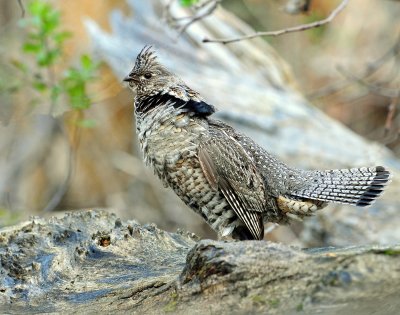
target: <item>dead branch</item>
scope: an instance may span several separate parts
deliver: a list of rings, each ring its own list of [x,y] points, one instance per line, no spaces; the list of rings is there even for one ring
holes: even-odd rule
[[[42,212],[46,213],[47,212],[52,212],[60,203],[62,199],[66,193],[69,187],[75,165],[75,160],[76,156],[75,151],[72,144],[69,142],[67,134],[62,122],[60,124],[60,128],[63,135],[67,142],[68,146],[68,164],[64,180],[63,181],[54,194],[43,209]],[[74,133],[76,133],[78,128],[77,126],[74,126]]]
[[[399,97],[392,99],[392,100],[390,104],[389,103],[388,111],[385,123],[385,126],[384,131],[386,137],[392,128],[396,110],[397,106],[400,105],[400,97]]]
[[[21,17],[23,18],[25,15],[25,10],[24,6],[22,2],[22,0],[17,0],[19,6],[21,10]]]
[[[258,37],[271,36],[279,36],[288,33],[303,31],[313,28],[320,27],[332,21],[345,7],[348,4],[349,0],[343,0],[339,5],[339,6],[335,8],[327,18],[321,20],[306,24],[302,24],[297,26],[287,28],[275,31],[259,32],[234,38],[226,39],[228,38],[211,39],[205,38],[201,41],[204,43],[218,43],[227,44],[240,41],[254,38]]]
[[[48,212],[52,212],[60,203],[62,199],[68,190],[73,171],[74,165],[74,155],[72,150],[70,149],[69,155],[68,158],[68,168],[65,177],[64,181],[61,184],[57,189],[57,190],[48,202],[46,206],[43,208],[42,212],[46,213]]]
[[[392,46],[379,57],[375,60],[366,64],[365,70],[357,77],[364,80],[376,73],[384,65],[391,59],[399,55],[400,53],[400,33],[398,37]],[[354,83],[354,80],[350,79],[347,77],[342,81],[338,81],[323,87],[307,95],[308,99],[314,99],[323,97],[334,94],[340,91],[349,86],[349,84]]]
[[[213,1],[208,1],[202,5],[204,7],[210,4],[210,5],[206,10],[202,11],[200,10],[194,15],[189,19],[190,20],[183,25],[182,25],[178,31],[178,37],[182,35],[189,26],[190,26],[197,21],[198,21],[212,14],[222,0],[211,0]]]
[[[338,71],[348,79],[357,83],[365,87],[369,90],[370,93],[375,94],[389,98],[394,99],[392,98],[397,98],[399,95],[399,91],[394,89],[387,88],[379,85],[367,82],[364,79],[350,73],[346,70],[341,67],[338,67]]]
[[[174,0],[170,0],[165,6],[163,12],[163,20],[165,20],[167,24],[176,29],[177,29],[178,33],[177,37],[180,37],[187,29],[189,27],[194,23],[205,18],[213,13],[219,4],[223,0],[209,0],[205,1],[193,6],[194,14],[189,16],[177,17],[173,16],[170,9],[172,4],[173,4]]]

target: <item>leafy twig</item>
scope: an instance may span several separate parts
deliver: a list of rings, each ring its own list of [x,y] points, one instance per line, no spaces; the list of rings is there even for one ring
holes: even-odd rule
[[[72,123],[72,135],[76,135],[82,127],[90,127],[94,125],[93,120],[84,119],[84,111],[91,106],[92,101],[87,91],[89,82],[96,78],[95,74],[99,66],[87,55],[82,55],[80,59],[80,67],[69,66],[58,76],[54,67],[60,61],[66,39],[70,36],[69,32],[60,30],[60,12],[56,10],[47,2],[40,0],[35,0],[30,2],[27,8],[29,17],[20,21],[20,25],[27,29],[27,38],[22,48],[24,53],[34,56],[36,68],[32,69],[25,62],[28,58],[23,61],[14,60],[13,64],[24,74],[24,81],[31,81],[32,88],[38,92],[43,102],[50,101],[49,114],[53,114],[55,108],[60,102],[60,96],[64,96],[73,112],[78,119]],[[63,181],[44,209],[44,211],[52,211],[59,203],[67,191],[73,171],[77,145],[74,141],[80,142],[78,138],[74,137],[70,140],[67,136],[63,119],[56,119],[57,125],[62,131],[69,145],[68,160],[68,168]]]
[[[227,44],[240,41],[254,38],[258,37],[271,36],[277,36],[282,35],[288,33],[303,31],[308,29],[320,27],[330,22],[345,8],[349,1],[350,0],[343,0],[339,5],[339,6],[335,8],[327,18],[307,24],[303,24],[275,31],[259,32],[252,34],[237,37],[233,38],[222,38],[212,39],[204,38],[202,42],[205,43],[218,43]]]
[[[55,73],[52,62],[47,67],[48,83],[49,84],[47,84],[51,91],[53,91],[55,87]],[[49,111],[49,115],[52,115],[57,104],[56,105],[56,100],[54,97],[50,97],[50,104]],[[50,55],[50,51],[48,43],[48,38],[45,38],[44,41],[44,49],[46,52],[46,54]]]

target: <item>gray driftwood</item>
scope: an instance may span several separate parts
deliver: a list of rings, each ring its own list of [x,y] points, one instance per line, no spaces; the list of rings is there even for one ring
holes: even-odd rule
[[[167,233],[152,225],[140,225],[135,221],[123,222],[115,216],[104,211],[82,211],[68,214],[61,218],[36,218],[18,225],[0,230],[0,313],[109,313],[163,314],[167,313],[190,314],[240,314],[245,313],[292,314],[395,314],[400,306],[399,292],[400,280],[400,246],[374,246],[304,250],[262,241],[228,243],[206,240],[196,242],[196,237],[187,233]]]

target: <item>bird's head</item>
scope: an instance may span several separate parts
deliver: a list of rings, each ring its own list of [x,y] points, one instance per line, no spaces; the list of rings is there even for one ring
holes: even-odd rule
[[[137,92],[138,96],[142,96],[144,95],[149,96],[163,91],[169,88],[169,86],[179,83],[180,79],[165,68],[162,64],[158,62],[157,57],[151,46],[145,46],[139,54],[136,59],[135,65],[131,71],[123,80],[129,84],[129,87]]]
[[[145,46],[139,54],[136,59],[135,65],[129,74],[122,80],[128,82],[129,86],[132,90],[136,90],[137,111],[142,112],[151,108],[156,104],[172,105],[180,110],[194,113],[201,116],[209,116],[215,112],[215,108],[203,101],[199,93],[188,87],[179,77],[175,75],[158,62],[157,57],[151,46]],[[140,101],[147,100],[156,95],[162,96],[162,102],[151,102],[148,104]]]

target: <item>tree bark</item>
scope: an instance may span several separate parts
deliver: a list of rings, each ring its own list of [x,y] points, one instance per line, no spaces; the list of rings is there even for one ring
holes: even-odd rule
[[[153,225],[140,225],[135,221],[122,221],[114,215],[103,211],[82,211],[67,214],[61,218],[34,218],[30,221],[0,230],[0,313],[80,313],[91,314],[104,313],[163,314],[167,313],[188,314],[242,314],[246,313],[289,314],[394,314],[400,306],[398,289],[400,284],[400,246],[373,246],[340,248],[300,249],[263,241],[223,242],[204,240],[198,242],[195,235],[188,233],[171,233],[160,230]]]

